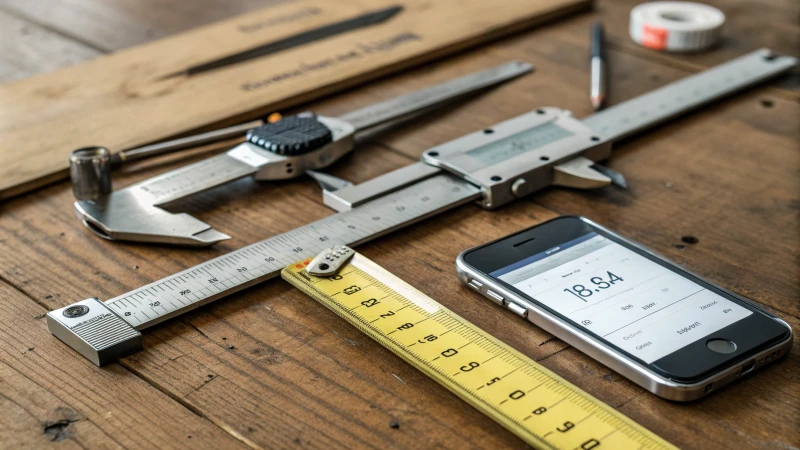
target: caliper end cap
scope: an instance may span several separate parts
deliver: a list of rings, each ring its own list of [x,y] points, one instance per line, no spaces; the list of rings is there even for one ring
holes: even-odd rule
[[[47,319],[48,327],[52,334],[97,365],[101,366],[143,349],[141,333],[97,298],[90,298],[47,313]]]

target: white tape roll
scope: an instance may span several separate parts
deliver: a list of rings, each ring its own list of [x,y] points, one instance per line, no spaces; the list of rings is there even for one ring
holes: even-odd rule
[[[704,4],[691,2],[652,2],[639,5],[631,10],[629,31],[633,40],[643,46],[658,50],[685,52],[702,50],[712,46],[717,40],[726,17],[720,10]]]

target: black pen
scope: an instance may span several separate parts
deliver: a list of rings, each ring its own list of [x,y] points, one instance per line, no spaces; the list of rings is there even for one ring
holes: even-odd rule
[[[590,73],[591,82],[590,91],[590,100],[592,105],[595,110],[600,110],[605,103],[606,97],[606,64],[605,45],[603,25],[597,22],[592,25],[591,34],[591,58],[590,62],[591,66]]]

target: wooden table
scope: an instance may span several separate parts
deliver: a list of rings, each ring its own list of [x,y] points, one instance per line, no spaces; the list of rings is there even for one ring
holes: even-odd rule
[[[368,447],[523,448],[521,441],[284,282],[274,280],[145,331],[145,351],[99,369],[48,334],[44,312],[90,296],[106,299],[247,244],[329,215],[315,183],[306,179],[289,183],[258,183],[247,179],[182,202],[174,210],[187,212],[234,237],[212,248],[198,250],[110,243],[93,237],[73,216],[70,187],[66,181],[0,204],[0,444],[5,448],[83,447],[192,448],[364,448]],[[686,449],[792,448],[800,446],[800,344],[786,359],[701,401],[681,405],[655,397],[543,331],[458,285],[453,258],[462,250],[561,214],[582,214],[635,239],[709,279],[760,302],[798,329],[800,322],[800,222],[799,78],[796,74],[730,99],[618,146],[609,166],[626,174],[631,190],[609,188],[590,192],[552,188],[491,213],[468,205],[361,247],[361,251],[419,289],[663,437]],[[783,53],[798,53],[798,2],[782,0],[756,5],[747,0],[714,0],[729,16],[722,43],[714,52],[684,56],[655,53],[638,47],[627,38],[627,13],[638,0],[598,1],[597,9],[310,105],[317,112],[336,115],[378,100],[515,58],[533,62],[538,72],[450,109],[375,136],[330,172],[358,183],[416,160],[425,148],[540,106],[552,105],[570,109],[579,117],[589,114],[587,56],[589,23],[602,18],[610,35],[613,104],[764,45]],[[0,81],[13,81],[269,4],[265,0],[0,0]],[[143,164],[118,173],[115,180],[117,188],[187,163],[169,159],[161,165]],[[700,243],[683,243],[691,235]]]

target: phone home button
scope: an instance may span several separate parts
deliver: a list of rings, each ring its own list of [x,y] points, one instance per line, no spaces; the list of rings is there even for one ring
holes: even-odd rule
[[[711,350],[718,353],[725,354],[729,354],[735,352],[737,348],[736,344],[732,341],[724,339],[714,339],[707,341],[706,346]]]

